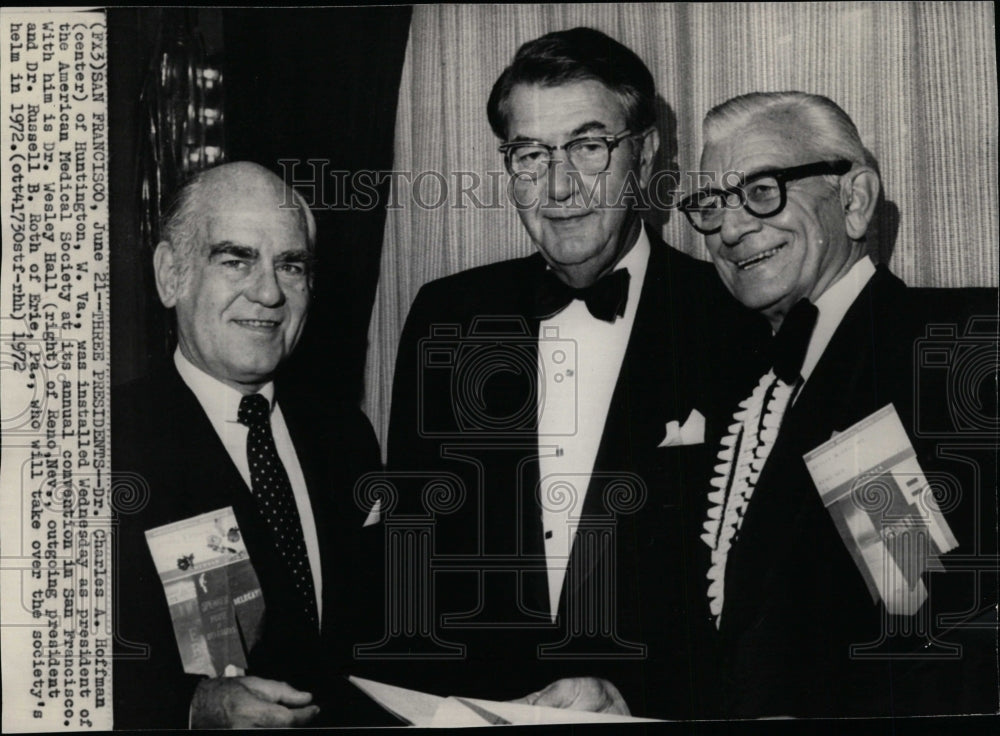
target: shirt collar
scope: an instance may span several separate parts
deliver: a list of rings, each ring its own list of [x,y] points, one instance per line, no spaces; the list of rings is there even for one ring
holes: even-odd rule
[[[817,320],[810,341],[802,367],[801,374],[804,380],[808,379],[826,348],[834,333],[850,307],[875,273],[875,267],[870,258],[866,256],[853,265],[850,270],[823,292],[815,301],[818,312]]]
[[[243,394],[197,367],[186,358],[178,346],[174,354],[174,363],[182,379],[194,394],[213,424],[223,421],[228,422],[237,422],[238,410]],[[270,380],[257,392],[266,398],[273,411],[274,405],[274,384]]]

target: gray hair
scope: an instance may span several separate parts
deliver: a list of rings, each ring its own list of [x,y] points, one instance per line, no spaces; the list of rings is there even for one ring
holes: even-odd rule
[[[797,91],[779,92],[755,92],[734,97],[712,108],[704,118],[703,131],[706,146],[728,137],[761,120],[784,121],[792,122],[801,133],[799,139],[803,147],[822,160],[843,159],[871,168],[878,174],[878,165],[873,155],[864,146],[854,122],[840,106],[825,96]]]
[[[196,246],[201,235],[202,213],[201,204],[211,198],[218,185],[215,180],[217,169],[213,168],[199,172],[186,183],[176,194],[161,220],[160,233],[160,240],[168,242],[185,261]],[[315,219],[305,199],[289,185],[286,189],[286,198],[281,207],[287,206],[287,193],[291,193],[292,204],[298,209],[306,232],[308,249],[314,251],[316,243],[316,224]],[[253,164],[241,163],[224,165],[229,167],[248,166],[268,170]],[[281,181],[277,175],[272,174],[276,180]]]

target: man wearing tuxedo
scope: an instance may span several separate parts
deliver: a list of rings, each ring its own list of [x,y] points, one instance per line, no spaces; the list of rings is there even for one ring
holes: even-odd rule
[[[880,193],[880,176],[852,121],[838,105],[819,95],[789,92],[746,94],[718,105],[705,118],[701,166],[715,181],[681,202],[693,226],[703,234],[722,283],[776,333],[766,361],[733,354],[726,362],[747,379],[740,404],[715,403],[715,475],[707,485],[694,564],[700,571],[699,606],[719,666],[702,688],[715,694],[712,716],[842,716],[993,712],[997,711],[996,626],[996,496],[995,407],[972,406],[994,433],[954,429],[956,402],[969,401],[927,378],[933,372],[954,371],[959,342],[971,332],[995,345],[997,291],[912,289],[867,256],[865,239]],[[929,597],[915,614],[902,613],[871,593],[807,468],[804,455],[889,404],[896,410],[958,547],[940,557],[944,569],[924,575]],[[948,334],[945,361],[922,361],[922,350]],[[975,330],[976,315],[994,316],[991,338]],[[722,180],[723,172],[741,172],[743,182],[735,188]],[[858,494],[851,503],[868,503]]]
[[[682,717],[694,713],[690,673],[699,654],[689,648],[684,542],[688,534],[686,473],[698,465],[703,423],[694,405],[725,341],[749,338],[737,314],[742,312],[717,281],[710,267],[667,246],[652,229],[643,227],[635,204],[651,175],[659,144],[653,76],[635,53],[597,30],[578,28],[551,33],[524,44],[492,88],[487,113],[510,177],[510,195],[538,253],[458,273],[424,285],[409,310],[396,366],[388,444],[388,468],[398,476],[412,474],[398,509],[427,515],[430,478],[455,483],[455,503],[434,515],[434,563],[448,568],[426,573],[433,586],[433,628],[440,642],[463,646],[460,666],[425,661],[417,668],[439,691],[509,699],[534,689],[526,702],[584,709]]]
[[[347,661],[352,612],[359,608],[351,572],[363,557],[361,531],[366,516],[351,500],[355,478],[380,466],[377,443],[368,421],[355,406],[326,406],[318,395],[307,406],[293,400],[274,376],[298,343],[312,299],[315,222],[305,202],[272,173],[254,163],[231,163],[200,173],[182,189],[165,221],[154,261],[157,288],[163,305],[176,311],[178,345],[171,359],[147,377],[119,389],[114,396],[115,472],[136,480],[138,499],[117,514],[115,727],[230,727],[303,725],[323,720],[341,723],[349,689],[338,692],[339,668]],[[143,534],[148,530],[231,506],[262,590],[265,615],[258,640],[247,654],[247,670],[240,676],[210,678],[184,673],[166,599]]]

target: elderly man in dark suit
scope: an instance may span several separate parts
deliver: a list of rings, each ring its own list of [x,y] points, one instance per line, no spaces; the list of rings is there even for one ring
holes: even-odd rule
[[[408,315],[396,365],[388,446],[389,470],[415,476],[396,511],[435,512],[434,553],[443,570],[433,572],[433,631],[440,642],[464,645],[462,666],[425,663],[413,668],[440,690],[504,699],[535,690],[527,702],[576,708],[682,717],[693,713],[689,674],[700,656],[689,648],[685,610],[691,591],[684,578],[684,540],[688,539],[685,473],[696,466],[704,426],[695,400],[725,341],[747,339],[735,303],[715,279],[711,267],[667,246],[638,216],[643,187],[650,181],[659,144],[653,76],[635,53],[599,31],[580,28],[548,34],[523,45],[493,87],[487,112],[510,177],[510,195],[538,253],[466,271],[423,285]],[[457,503],[420,508],[420,490],[433,478],[453,483]]]
[[[703,688],[716,694],[711,714],[731,716],[817,716],[981,712],[997,711],[996,646],[996,458],[995,411],[946,388],[933,375],[956,369],[962,340],[996,341],[996,290],[913,290],[867,255],[865,239],[880,192],[880,176],[852,121],[838,105],[819,95],[790,92],[749,94],[729,100],[707,113],[701,166],[715,181],[681,202],[693,226],[703,233],[722,283],[776,333],[766,361],[733,354],[727,361],[734,372],[744,371],[747,380],[740,404],[717,403],[715,444],[719,458],[701,514],[704,523],[694,562],[701,572],[699,603],[720,668]],[[941,570],[907,583],[929,595],[914,613],[887,591],[881,565],[919,576],[922,566],[916,548],[893,546],[890,530],[900,507],[880,513],[860,489],[849,500],[848,517],[871,519],[875,534],[854,536],[824,501],[803,456],[890,404],[897,413],[922,470],[908,470],[909,479],[926,478],[939,503],[938,531],[947,526],[957,545],[945,544]],[[979,414],[993,435],[954,423],[955,411]],[[878,550],[871,588],[862,571],[861,543]],[[982,334],[976,315],[994,315],[991,333]],[[926,491],[917,516],[933,519]],[[921,349],[934,349],[937,361],[923,361]],[[842,469],[847,473],[857,456],[849,454]]]
[[[201,173],[182,189],[165,223],[154,261],[157,286],[162,303],[176,312],[178,346],[172,358],[151,375],[119,390],[114,397],[115,471],[139,478],[149,497],[118,516],[115,709],[116,727],[198,727],[293,726],[316,722],[317,715],[331,722],[342,721],[347,691],[338,692],[339,670],[347,660],[352,611],[359,609],[351,573],[365,557],[360,545],[365,516],[351,499],[355,478],[379,467],[378,447],[367,419],[354,407],[325,405],[318,396],[308,406],[294,401],[275,381],[276,372],[296,346],[305,323],[312,293],[315,223],[304,201],[275,175],[253,163],[231,163]],[[259,638],[247,654],[243,676],[209,678],[185,674],[163,590],[144,537],[145,531],[231,506],[262,591],[265,612]]]

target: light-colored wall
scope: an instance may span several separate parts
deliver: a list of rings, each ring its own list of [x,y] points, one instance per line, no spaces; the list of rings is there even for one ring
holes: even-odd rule
[[[450,204],[423,208],[411,197],[412,187],[396,187],[397,207],[388,211],[378,292],[370,326],[365,407],[384,443],[397,341],[410,304],[422,283],[466,268],[530,253],[533,247],[503,193],[502,161],[484,111],[490,88],[520,44],[550,31],[584,25],[598,28],[635,50],[652,70],[660,94],[676,117],[677,161],[681,171],[698,170],[702,116],[712,105],[745,92],[796,89],[828,95],[852,116],[867,146],[880,162],[887,199],[899,208],[899,230],[889,267],[914,286],[995,286],[998,280],[997,83],[992,3],[872,3],[796,3],[418,6],[414,9],[397,114],[394,168],[399,171],[440,173],[450,185]],[[664,227],[665,240],[681,250],[706,259],[701,239],[680,216],[672,216]],[[455,171],[473,172],[488,184],[476,190],[480,201],[500,203],[485,209],[455,195]],[[439,200],[437,175],[424,175],[423,203]]]

